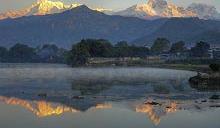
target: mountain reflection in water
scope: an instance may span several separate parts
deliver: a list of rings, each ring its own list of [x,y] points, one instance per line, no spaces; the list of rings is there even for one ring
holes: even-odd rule
[[[61,115],[61,114],[69,112],[72,113],[80,112],[80,110],[75,109],[71,107],[66,106],[58,103],[53,103],[45,101],[30,101],[17,98],[12,98],[1,96],[0,97],[0,102],[2,102],[9,105],[15,105],[23,107],[28,110],[35,114],[36,116],[41,117],[47,117],[57,115]],[[97,104],[96,106],[91,108],[92,109],[110,109],[112,107],[111,104]]]
[[[99,124],[103,127],[104,125],[113,128],[109,125],[114,125],[118,123],[124,123],[126,127],[131,128],[133,124],[138,125],[145,124],[148,120],[152,122],[149,127],[164,125],[162,122],[171,124],[176,122],[170,122],[163,119],[170,119],[174,115],[197,112],[201,113],[215,110],[220,113],[218,106],[220,106],[220,100],[211,100],[208,98],[214,94],[219,94],[219,92],[200,92],[189,85],[188,78],[196,74],[195,72],[176,70],[148,68],[71,68],[64,66],[59,66],[51,67],[51,65],[27,65],[0,66],[0,111],[9,110],[9,114],[10,120],[14,115],[7,106],[13,106],[14,109],[21,107],[28,111],[32,112],[40,121],[52,121],[56,118],[64,119],[61,121],[69,124],[73,123],[74,124],[79,123],[78,127],[84,127],[83,125],[88,123],[85,127],[93,128],[97,128]],[[89,119],[95,121],[100,120],[106,115],[102,122],[89,123]],[[3,117],[0,118],[0,123],[5,123],[4,119],[8,120]],[[34,128],[41,127],[46,127],[35,123]],[[47,126],[53,127],[53,123],[46,122]],[[26,113],[27,119],[35,117]],[[186,119],[186,114],[182,117],[178,117],[181,124],[180,118]],[[125,117],[136,121],[130,121],[126,121]],[[24,112],[19,109],[18,113],[22,115]],[[67,128],[64,123],[59,126]],[[7,127],[8,123],[4,125],[0,127]],[[21,122],[26,120],[21,119],[17,119]],[[87,120],[82,120],[82,118],[87,118]],[[112,124],[107,125],[108,121]],[[57,125],[60,123],[53,122]],[[120,120],[120,122],[116,122],[116,120]],[[142,125],[142,127],[147,125]]]
[[[10,98],[2,96],[0,96],[0,102],[2,102],[11,105],[17,105],[23,107],[28,110],[30,111],[39,117],[45,117],[57,115],[60,115],[66,112],[74,113],[79,112],[81,111],[61,104],[56,103],[52,103],[45,101],[30,101],[17,98]],[[148,104],[144,104],[142,105],[137,105],[135,109],[136,112],[146,113],[152,122],[157,125],[158,124],[160,123],[160,119],[159,115],[155,114],[157,113],[153,111],[155,106]],[[104,104],[98,104],[95,106],[90,108],[93,109],[111,109],[112,107],[112,105],[108,103]],[[173,101],[170,106],[171,107],[165,110],[164,115],[168,113],[177,111],[176,105]]]
[[[207,110],[207,107],[208,109],[210,105],[220,105],[220,102],[213,102],[213,101],[205,103],[194,103],[196,102],[189,100],[191,101],[184,102],[186,101],[165,100],[157,100],[159,101],[158,105],[154,104],[149,104],[153,101],[147,100],[143,102],[145,103],[141,103],[136,101],[134,103],[133,99],[132,101],[128,101],[129,103],[127,107],[126,108],[132,111],[134,111],[138,113],[142,113],[147,115],[147,117],[151,120],[153,124],[158,125],[161,121],[161,117],[168,115],[170,113],[174,113],[181,110]],[[40,118],[44,117],[57,116],[66,113],[76,113],[83,112],[79,110],[59,103],[55,103],[44,101],[33,101],[27,100],[11,97],[0,96],[0,102],[5,104],[12,105],[20,106],[30,111],[38,117]],[[111,103],[100,103],[93,106],[91,106],[87,111],[91,110],[108,109],[112,109],[114,106],[113,107]]]
[[[138,105],[136,108],[136,112],[146,113],[150,120],[156,125],[158,125],[160,123],[161,119],[160,120],[161,116],[165,116],[167,114],[176,112],[178,108],[177,107],[176,101],[175,103],[174,101],[169,104],[171,105],[166,105],[166,103],[162,104],[160,104],[160,113],[157,113],[155,109],[156,106],[152,105],[148,103],[142,104],[143,105]]]
[[[17,105],[25,108],[26,109],[30,111],[39,117],[45,117],[55,115],[59,115],[65,112],[70,112],[72,113],[79,112],[79,110],[73,109],[73,108],[58,104],[55,104],[44,101],[30,101],[17,98],[10,98],[2,96],[0,96],[0,101],[10,105]]]

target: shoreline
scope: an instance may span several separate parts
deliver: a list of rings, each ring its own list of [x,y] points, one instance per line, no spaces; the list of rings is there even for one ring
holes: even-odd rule
[[[75,68],[85,68],[89,67],[94,68],[100,68],[107,67],[118,68],[123,67],[121,68],[125,67],[129,68],[130,67],[134,67],[151,68],[156,68],[167,69],[184,70],[198,72],[205,73],[209,73],[212,71],[209,69],[209,65],[200,65],[184,64],[166,64],[168,63],[154,64],[138,65],[139,64],[133,65],[115,65],[101,64],[78,66],[72,67],[69,65],[61,63],[0,63],[1,66],[1,64],[6,65],[10,64],[17,65],[15,64],[22,65],[24,64],[33,65],[31,64],[36,65],[53,65],[57,66],[58,65],[62,65],[66,67]]]

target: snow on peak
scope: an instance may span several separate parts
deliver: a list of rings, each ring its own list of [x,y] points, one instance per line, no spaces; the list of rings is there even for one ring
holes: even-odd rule
[[[49,14],[60,13],[64,11],[69,10],[76,7],[81,6],[81,4],[74,4],[66,5],[62,2],[60,1],[42,0],[38,0],[37,2],[33,4],[29,7],[21,10],[15,10],[9,11],[5,13],[0,13],[0,20],[2,19],[11,18],[15,18],[24,16],[37,15],[44,15]],[[96,8],[98,9],[92,9],[102,12],[108,12],[111,10]]]
[[[47,0],[41,0],[39,1],[35,4],[32,5],[30,9],[29,15],[42,15],[54,13],[58,13],[66,8],[64,4],[63,3],[58,1],[56,2],[51,1]]]
[[[193,17],[197,15],[194,12],[190,11],[187,10],[182,7],[177,6],[174,4],[165,0],[148,0],[148,2],[144,4],[141,4],[135,5],[125,10],[115,13],[117,15],[128,16],[137,17],[141,18],[146,19],[154,17]]]
[[[187,8],[186,9],[182,7],[176,5],[170,2],[167,2],[167,0],[147,0],[146,3],[142,4],[138,4],[121,11],[117,12],[113,12],[113,11],[109,9],[99,8],[91,9],[107,14],[114,15],[118,15],[130,17],[138,17],[144,19],[152,19],[160,17],[198,17],[202,19],[220,19],[220,14],[214,6],[212,6],[204,4],[193,3]],[[37,15],[42,15],[58,13],[80,6],[82,5],[80,4],[74,4],[66,5],[62,2],[58,0],[59,1],[43,0],[38,0],[37,2],[33,4],[29,7],[21,10],[14,10],[3,13],[0,13],[0,20],[2,19],[11,18],[15,18],[24,16]]]
[[[220,14],[214,6],[204,4],[198,3],[193,3],[186,9],[195,13],[196,13],[199,18],[204,19],[220,19]]]

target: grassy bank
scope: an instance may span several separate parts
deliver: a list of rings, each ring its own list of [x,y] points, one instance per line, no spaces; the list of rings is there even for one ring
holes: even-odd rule
[[[164,68],[173,69],[186,70],[200,72],[206,73],[210,73],[211,71],[209,67],[209,65],[201,65],[185,64],[155,64],[151,65],[145,65],[148,67]]]
[[[195,71],[207,73],[210,73],[211,71],[209,67],[209,64],[205,64],[189,63],[165,63],[167,62],[157,58],[146,59],[138,58],[126,58],[122,59],[118,58],[107,59],[99,58],[97,59],[90,60],[87,66],[96,67],[132,67],[146,67],[163,68],[173,69],[186,70]]]

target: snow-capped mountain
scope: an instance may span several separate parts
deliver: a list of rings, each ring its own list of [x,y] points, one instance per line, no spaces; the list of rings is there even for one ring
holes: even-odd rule
[[[114,15],[118,15],[130,17],[136,17],[144,19],[152,19],[160,17],[198,17],[201,19],[220,19],[220,14],[214,6],[212,6],[204,4],[198,4],[194,3],[187,7],[188,8],[180,7],[170,2],[168,2],[165,0],[147,0],[149,1],[145,4],[138,4],[124,10],[114,13]]]
[[[120,11],[115,13],[115,15],[127,16],[132,17],[137,17],[145,19],[149,19],[159,17],[194,17],[197,15],[192,11],[187,10],[182,7],[180,7],[168,2],[165,0],[147,0],[149,1],[145,4],[138,4],[126,9],[127,10]]]
[[[33,4],[29,7],[21,10],[15,10],[9,11],[5,13],[0,13],[0,19],[11,18],[15,18],[24,16],[37,15],[43,15],[57,13],[63,12],[63,11],[74,8],[80,5],[81,4],[76,4],[66,5],[63,3],[59,1],[55,2],[47,0],[39,0],[39,1]]]
[[[14,10],[3,13],[0,13],[0,20],[2,19],[11,18],[15,18],[24,16],[37,15],[42,15],[58,13],[65,12],[63,11],[69,10],[76,7],[80,6],[82,4],[76,4],[78,3],[67,5],[59,1],[41,0],[39,0],[39,1],[31,5],[31,6],[24,9],[18,10]],[[108,13],[112,10],[101,8],[97,8],[92,10],[96,10],[101,12]]]
[[[40,16],[22,17],[18,19],[10,19],[0,20],[0,42],[1,46],[9,47],[19,42],[32,46],[36,46],[44,44],[55,44],[60,47],[67,48],[71,47],[73,44],[78,42],[82,39],[90,38],[99,39],[104,39],[108,40],[113,43],[118,42],[122,40],[132,43],[136,45],[142,45],[149,44],[159,37],[163,37],[169,39],[171,42],[184,41],[188,44],[196,42],[201,40],[207,42],[214,45],[220,43],[220,21],[210,20],[202,20],[198,18],[164,18],[153,20],[146,20],[134,17],[126,17],[111,15],[107,15],[101,12],[96,11],[91,9],[84,5],[65,11],[61,13],[44,16]]]
[[[124,10],[118,12],[114,12],[114,10],[102,8],[94,8],[91,10],[95,10],[110,15],[117,15],[129,17],[136,17],[144,19],[153,19],[163,17],[198,17],[201,19],[216,19],[220,20],[220,14],[214,6],[212,6],[204,4],[194,3],[189,6],[190,7],[184,8],[176,5],[172,3],[165,0],[149,0],[144,4],[140,4],[134,5]],[[62,2],[58,1],[60,0],[55,1],[47,0],[39,0],[39,1],[33,4],[29,7],[19,10],[14,10],[8,11],[4,13],[0,13],[0,20],[8,18],[15,18],[25,16],[38,15],[42,15],[58,13],[64,12],[64,11],[72,9],[81,5],[76,3],[74,4],[67,5]]]
[[[197,14],[198,17],[202,19],[220,19],[220,14],[214,6],[203,4],[198,3],[194,3],[190,5],[187,9],[189,11],[191,11]]]

